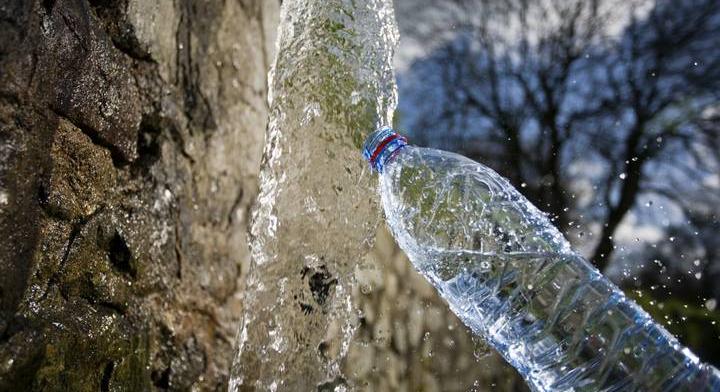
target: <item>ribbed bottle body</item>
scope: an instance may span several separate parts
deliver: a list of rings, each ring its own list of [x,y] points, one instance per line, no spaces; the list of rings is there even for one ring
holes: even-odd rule
[[[716,369],[702,363],[687,349],[680,346],[676,339],[571,248],[568,242],[546,217],[504,179],[489,168],[456,154],[430,149],[406,146],[387,162],[380,176],[380,191],[388,224],[393,234],[414,265],[438,290],[461,320],[505,357],[522,375],[535,391],[720,391],[720,377]]]

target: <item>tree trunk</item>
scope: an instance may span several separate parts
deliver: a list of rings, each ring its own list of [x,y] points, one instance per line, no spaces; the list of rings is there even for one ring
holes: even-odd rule
[[[263,0],[212,2],[141,0],[4,0],[0,9],[0,312],[0,390],[155,390],[225,390],[242,303],[243,278],[248,264],[247,211],[257,193],[257,180],[267,116],[266,73],[274,42],[279,2]]]

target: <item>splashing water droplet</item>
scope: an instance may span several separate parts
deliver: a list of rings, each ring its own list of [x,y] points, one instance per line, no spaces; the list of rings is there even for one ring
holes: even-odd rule
[[[229,391],[248,389],[269,390],[275,382],[278,390],[315,390],[325,379],[348,379],[341,365],[346,356],[358,325],[353,293],[363,290],[353,278],[358,261],[364,263],[378,223],[375,201],[367,196],[371,178],[359,175],[365,166],[357,153],[363,134],[382,124],[391,123],[397,99],[392,64],[393,53],[398,37],[392,2],[388,0],[347,1],[343,0],[298,0],[282,2],[274,63],[269,74],[269,117],[263,163],[259,179],[260,190],[251,224],[251,265],[235,359],[231,371]],[[329,348],[319,355],[317,348],[321,345]],[[329,328],[308,328],[308,325],[323,325]],[[275,337],[271,338],[267,332],[271,326]],[[292,380],[293,387],[281,383]],[[282,347],[283,354],[271,347]]]
[[[714,299],[709,299],[705,302],[705,306],[708,310],[713,311],[715,310],[717,305],[717,301]]]

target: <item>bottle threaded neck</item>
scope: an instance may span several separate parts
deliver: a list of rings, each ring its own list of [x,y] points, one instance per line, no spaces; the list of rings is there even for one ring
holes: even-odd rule
[[[363,147],[363,157],[369,162],[372,169],[381,172],[389,159],[398,151],[403,147],[407,145],[407,139],[403,136],[396,132],[390,126],[384,126],[373,132],[366,138]]]

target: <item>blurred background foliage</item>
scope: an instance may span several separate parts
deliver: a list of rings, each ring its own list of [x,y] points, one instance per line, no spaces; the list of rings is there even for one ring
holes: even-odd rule
[[[720,44],[720,3],[716,0],[394,0],[402,37],[396,63],[400,100],[396,125],[416,144],[455,151],[490,166],[503,175],[554,221],[575,247],[704,360],[720,366],[720,312],[716,309],[720,294],[720,220]]]

